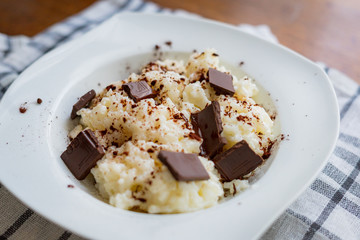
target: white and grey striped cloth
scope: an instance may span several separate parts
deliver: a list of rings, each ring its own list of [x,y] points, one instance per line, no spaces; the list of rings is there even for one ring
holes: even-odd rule
[[[323,170],[312,184],[279,218],[263,236],[262,239],[338,239],[351,240],[360,239],[360,126],[360,89],[359,85],[335,69],[331,69],[320,63],[332,81],[338,98],[341,111],[341,124],[340,135],[334,152]],[[10,37],[0,33],[0,99],[9,86],[24,69],[34,61],[45,53],[59,45],[87,31],[116,13],[126,11],[151,12],[160,12],[171,14],[189,15],[189,13],[179,10],[171,10],[162,8],[150,2],[140,0],[108,1],[97,2],[79,14],[53,26],[32,38],[21,36]],[[82,239],[74,234],[57,226],[41,217],[22,204],[0,184],[0,239]],[[273,42],[277,41],[267,26],[260,26],[240,25],[239,28]]]

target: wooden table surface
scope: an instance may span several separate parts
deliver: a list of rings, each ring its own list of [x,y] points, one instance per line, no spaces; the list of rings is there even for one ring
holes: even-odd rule
[[[205,17],[233,24],[247,23],[252,24],[265,24],[269,25],[282,44],[315,61],[322,61],[333,67],[342,71],[360,83],[360,0],[257,0],[166,0],[152,0],[165,7],[174,8],[180,8],[197,13]],[[64,0],[60,1],[38,0],[0,0],[0,32],[11,35],[22,34],[33,36],[47,27],[67,17],[80,11],[94,2],[96,0]]]

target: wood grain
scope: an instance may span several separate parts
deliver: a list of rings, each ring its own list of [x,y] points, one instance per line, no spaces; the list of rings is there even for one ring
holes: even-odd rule
[[[206,0],[153,0],[164,7],[183,9],[200,14],[205,17],[233,24],[247,23],[252,24],[265,24],[269,25],[282,44],[315,61],[322,61],[333,67],[342,71],[360,83],[360,4],[359,0],[289,0]],[[59,1],[37,0],[0,0],[0,32],[12,35],[21,34],[32,36],[49,26],[67,17],[80,11],[96,0],[67,0]]]

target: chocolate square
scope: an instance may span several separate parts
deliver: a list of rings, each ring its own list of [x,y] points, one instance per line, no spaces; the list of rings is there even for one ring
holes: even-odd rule
[[[196,154],[188,154],[180,152],[176,152],[166,151],[162,150],[158,155],[158,157],[163,164],[166,165],[176,180],[181,181],[189,181],[202,180],[206,180],[210,178],[208,173],[204,167]]]
[[[213,160],[217,169],[223,178],[227,181],[231,181],[234,179],[239,179],[255,170],[258,166],[262,164],[263,160],[260,156],[255,153],[249,146],[246,141],[242,140],[234,145],[233,147],[222,153],[216,156]]]
[[[209,68],[208,75],[210,85],[212,86],[217,94],[221,94],[233,96],[235,92],[235,90],[233,84],[233,79],[232,75],[222,72],[212,68]]]
[[[156,96],[156,92],[154,92],[152,88],[149,86],[145,80],[141,80],[143,81],[133,82],[127,83],[122,86],[123,90],[128,94],[128,96],[136,102],[148,98],[153,98]]]
[[[97,161],[103,157],[105,153],[103,147],[99,143],[96,138],[94,134],[90,129],[86,129],[78,134],[76,138],[72,140],[72,141],[68,146],[66,150],[62,153],[61,157],[64,162],[69,169],[78,180],[82,180],[89,174],[91,169],[95,166]]]

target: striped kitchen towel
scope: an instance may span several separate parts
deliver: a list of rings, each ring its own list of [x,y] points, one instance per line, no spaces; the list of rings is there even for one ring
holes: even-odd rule
[[[359,125],[360,119],[360,86],[337,70],[328,68],[325,64],[319,63],[330,77],[335,88],[341,112],[341,124],[340,135],[335,149],[327,164],[317,178],[305,192],[285,211],[261,238],[265,239],[360,239],[360,129]],[[117,13],[126,11],[147,12],[160,12],[164,14],[188,15],[197,16],[184,11],[165,9],[155,4],[138,0],[112,1],[108,0],[97,2],[84,11],[53,26],[32,38],[21,36],[10,37],[0,33],[0,99],[11,84],[23,70],[38,58],[53,48],[82,34]],[[74,234],[46,220],[22,204],[0,184],[0,239],[83,239]],[[277,42],[277,40],[266,25],[259,26],[239,25],[239,29],[253,34],[273,42]]]

